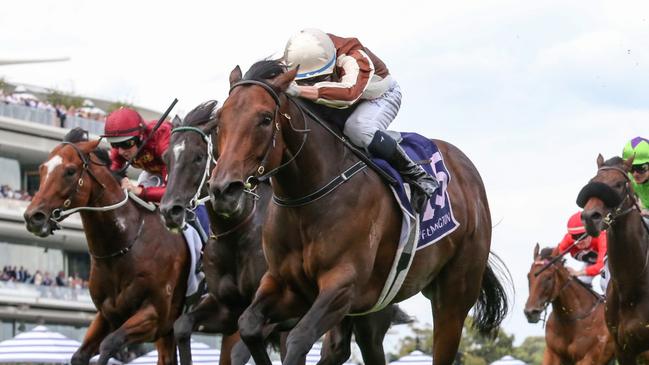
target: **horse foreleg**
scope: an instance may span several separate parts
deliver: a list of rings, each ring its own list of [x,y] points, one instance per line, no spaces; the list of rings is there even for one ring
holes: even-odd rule
[[[156,348],[158,352],[158,358],[157,365],[177,365],[176,346],[174,336],[172,332],[156,340]]]
[[[102,340],[105,338],[109,331],[109,327],[107,322],[101,313],[97,313],[90,325],[87,331],[82,344],[79,348],[73,355],[71,359],[71,365],[88,365],[91,357],[98,352],[99,346]]]
[[[158,326],[158,314],[152,305],[148,305],[138,311],[131,317],[127,320],[116,330],[104,338],[99,347],[100,356],[97,365],[106,365],[110,357],[114,355],[121,348],[126,345],[137,342],[150,342],[154,340]]]
[[[230,365],[234,363],[231,360],[233,349],[237,348],[237,351],[241,351],[244,353],[237,353],[234,357],[235,359],[239,357],[246,357],[245,361],[240,364],[244,364],[249,359],[250,355],[245,345],[241,346],[237,346],[237,344],[243,344],[240,340],[239,332],[238,331],[233,334],[229,335],[222,335],[222,340],[221,344],[219,365]]]
[[[305,356],[314,343],[327,331],[340,322],[349,311],[351,307],[353,274],[346,269],[333,271],[321,276],[318,281],[320,291],[311,307],[291,332],[287,340],[287,352],[285,364],[292,365],[297,364],[300,359]]]
[[[262,278],[252,303],[243,313],[240,317],[238,322],[240,334],[243,341],[249,350],[256,365],[272,365],[269,357],[266,351],[264,341],[264,333],[263,329],[268,317],[268,312],[273,308],[277,308],[281,303],[283,295],[283,290],[279,282],[267,272]]]
[[[317,365],[336,365],[344,363],[351,356],[351,343],[353,320],[351,317],[345,317],[341,322],[326,333],[323,343],[322,350],[322,356]],[[372,362],[368,362],[365,358],[365,364],[373,364]]]
[[[211,332],[223,333],[225,329],[224,321],[227,316],[228,312],[222,308],[224,307],[209,294],[190,312],[183,314],[174,322],[174,334],[176,342],[178,346],[180,357],[180,363],[183,365],[189,365],[192,363],[190,342],[192,332],[196,330],[202,330],[206,328]],[[230,365],[229,352],[226,356],[221,356],[220,365]],[[230,324],[230,327],[236,327],[236,324]]]

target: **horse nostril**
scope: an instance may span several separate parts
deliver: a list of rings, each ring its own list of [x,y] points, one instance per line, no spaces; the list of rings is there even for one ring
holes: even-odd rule
[[[47,219],[47,216],[42,212],[36,212],[29,218],[29,222],[34,225],[41,225],[45,223]]]
[[[179,205],[173,205],[169,211],[168,211],[170,216],[174,218],[182,218],[182,217],[184,214],[185,208]]]
[[[241,181],[233,181],[226,185],[225,189],[223,190],[223,194],[226,195],[231,195],[241,192],[239,191],[243,191],[244,185],[245,184]]]

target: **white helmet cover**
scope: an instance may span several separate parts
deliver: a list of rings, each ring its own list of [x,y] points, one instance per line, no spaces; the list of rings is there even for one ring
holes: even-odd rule
[[[306,79],[319,76],[333,73],[336,61],[336,50],[332,41],[326,33],[318,29],[310,28],[301,31],[290,38],[285,48],[284,59],[290,69],[299,66],[299,72],[296,76],[296,80]]]

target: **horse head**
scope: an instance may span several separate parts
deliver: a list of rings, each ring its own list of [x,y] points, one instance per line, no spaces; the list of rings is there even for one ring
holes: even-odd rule
[[[559,284],[560,278],[570,275],[563,265],[562,259],[546,267],[546,265],[553,259],[552,254],[552,248],[539,249],[539,244],[537,243],[534,249],[534,261],[527,276],[529,284],[529,295],[524,310],[525,315],[529,323],[536,323],[540,320],[541,314],[549,304],[557,298],[562,288]]]
[[[230,94],[217,113],[218,123],[217,141],[219,160],[209,181],[209,192],[217,214],[227,216],[239,213],[244,206],[245,192],[250,189],[255,179],[277,168],[281,163],[285,147],[281,130],[288,119],[280,110],[286,103],[286,98],[283,94],[295,77],[297,70],[287,71],[280,61],[259,61],[242,77],[238,65],[230,74]]]
[[[201,104],[188,113],[183,122],[174,118],[172,133],[170,139],[169,147],[163,157],[168,169],[168,178],[166,190],[161,202],[161,211],[168,229],[176,230],[184,226],[187,211],[195,209],[200,202],[202,194],[207,195],[204,191],[206,181],[216,161],[214,154],[213,141],[213,134],[217,121],[215,117],[218,101],[211,100]],[[197,173],[187,173],[191,171]]]
[[[27,230],[40,237],[46,237],[58,228],[58,222],[65,217],[60,215],[62,211],[89,204],[94,186],[98,179],[92,169],[93,164],[104,164],[104,162],[97,162],[91,153],[98,147],[99,140],[87,142],[71,143],[66,142],[59,145],[49,154],[47,161],[41,164],[39,168],[40,182],[39,189],[26,209],[24,214]]]
[[[597,173],[581,190],[577,198],[577,205],[583,208],[582,215],[582,220],[589,235],[595,237],[599,236],[600,232],[608,227],[616,217],[621,214],[625,214],[627,206],[633,206],[634,202],[634,194],[630,178],[628,174],[632,165],[633,156],[626,160],[619,157],[614,157],[605,161],[601,154],[597,157],[597,164],[598,168]]]

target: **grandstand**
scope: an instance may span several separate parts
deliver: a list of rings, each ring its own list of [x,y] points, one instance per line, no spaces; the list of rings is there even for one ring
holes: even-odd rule
[[[24,267],[33,274],[38,270],[52,274],[52,280],[58,272],[63,279],[71,278],[77,273],[80,278],[87,279],[90,261],[80,219],[76,214],[63,221],[62,230],[47,238],[39,238],[27,232],[23,219],[23,213],[28,203],[29,196],[34,194],[39,184],[38,167],[70,128],[79,126],[91,131],[91,136],[99,134],[103,129],[103,122],[74,116],[66,118],[63,128],[58,126],[56,111],[0,101],[0,185],[2,189],[0,197],[0,267]],[[48,286],[32,284],[28,281],[14,280],[0,277],[0,341],[9,338],[21,331],[42,323],[73,338],[81,338],[87,326],[96,313],[86,286]],[[49,90],[29,87],[29,92],[38,97]],[[146,117],[157,118],[156,112],[138,108]],[[92,98],[96,106],[106,106],[110,102]],[[5,83],[10,92],[17,86]]]

